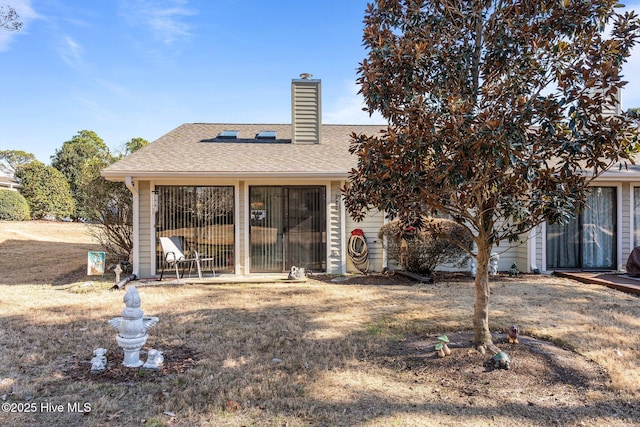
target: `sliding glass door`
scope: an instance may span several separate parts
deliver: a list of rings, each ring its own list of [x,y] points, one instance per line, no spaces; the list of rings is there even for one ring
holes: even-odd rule
[[[293,266],[301,267],[313,271],[326,271],[326,220],[325,187],[309,186],[251,186],[250,191],[250,230],[251,272],[287,272]]]
[[[584,211],[564,225],[548,225],[547,230],[547,269],[585,269],[602,270],[615,268],[616,250],[616,217],[616,189],[612,187],[593,187],[587,197],[587,204]]]

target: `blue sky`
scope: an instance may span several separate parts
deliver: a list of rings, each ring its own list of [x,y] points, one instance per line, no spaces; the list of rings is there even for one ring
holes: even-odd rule
[[[51,155],[81,129],[93,130],[113,149],[119,149],[129,138],[140,137],[152,141],[185,122],[290,123],[290,80],[306,72],[323,81],[323,122],[328,123],[370,123],[369,115],[363,112],[355,83],[357,65],[365,55],[360,41],[366,0],[325,0],[321,2],[303,2],[251,0],[0,0],[0,4],[10,4],[19,12],[25,24],[19,33],[0,31],[0,74],[3,100],[0,104],[0,149],[18,149],[33,153],[41,161],[49,163]]]
[[[317,2],[230,0],[0,0],[0,4],[10,4],[20,13],[24,28],[18,33],[0,30],[0,79],[2,86],[0,108],[0,149],[17,149],[29,152],[45,163],[64,142],[83,129],[95,131],[112,150],[118,150],[130,138],[141,137],[151,141],[186,122],[290,123],[290,81],[304,71],[322,80],[324,123],[382,123],[361,111],[362,101],[357,95],[356,70],[365,53],[361,45],[363,16],[367,0],[326,0]],[[623,93],[623,109],[640,106],[640,52],[637,48],[624,72],[629,84]]]

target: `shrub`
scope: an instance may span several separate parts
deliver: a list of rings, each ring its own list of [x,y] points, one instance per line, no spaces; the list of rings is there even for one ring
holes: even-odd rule
[[[41,219],[50,216],[56,218],[62,218],[70,216],[75,210],[75,204],[73,198],[71,197],[69,185],[60,171],[52,167],[45,165],[37,160],[21,166],[16,170],[16,178],[18,178],[22,186],[21,193],[27,201],[31,210],[31,215],[32,219]]]
[[[30,219],[30,211],[29,206],[26,200],[19,192],[2,189],[0,192],[0,220],[13,221],[22,221]]]
[[[420,230],[405,226],[401,221],[397,220],[392,221],[381,227],[378,236],[387,251],[388,257],[403,267],[408,271],[420,274],[432,274],[437,266],[447,263],[463,264],[469,259],[469,254],[464,248],[471,250],[473,246],[473,241],[467,229],[451,220],[438,218],[429,218],[424,223],[424,227]],[[406,258],[401,260],[403,239],[406,243]]]

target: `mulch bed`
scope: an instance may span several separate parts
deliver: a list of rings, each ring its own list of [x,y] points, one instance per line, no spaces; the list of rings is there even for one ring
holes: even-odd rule
[[[157,381],[161,378],[170,375],[183,373],[191,369],[197,365],[198,356],[193,350],[183,347],[168,347],[162,349],[164,360],[161,368],[157,370],[147,369],[141,367],[137,368],[130,368],[122,365],[123,353],[122,349],[108,349],[107,358],[108,358],[107,369],[101,373],[91,373],[91,360],[76,361],[70,366],[64,369],[67,377],[73,380],[106,383],[124,383],[151,382]],[[146,360],[146,351],[142,350],[140,357],[142,361]]]

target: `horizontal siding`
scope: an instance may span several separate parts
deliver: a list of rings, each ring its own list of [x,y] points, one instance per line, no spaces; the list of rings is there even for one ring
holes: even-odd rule
[[[153,260],[154,256],[151,249],[153,247],[155,240],[153,229],[153,219],[151,201],[151,185],[149,181],[141,181],[137,183],[139,202],[139,246],[138,250],[140,262],[139,267],[139,273],[143,278],[154,276],[153,272],[154,264]]]
[[[380,229],[384,224],[384,215],[381,211],[371,210],[362,222],[356,222],[348,216],[345,224],[347,225],[344,246],[346,248],[348,244],[348,240],[351,234],[354,229],[362,229],[365,235],[369,257],[369,270],[373,272],[380,272],[384,269],[383,260],[383,247],[378,238],[378,233]],[[357,272],[357,270],[347,255],[347,272]]]
[[[329,237],[327,242],[328,246],[328,257],[327,272],[335,274],[341,273],[342,267],[342,259],[341,255],[344,248],[341,236],[342,234],[341,213],[340,208],[341,204],[340,202],[341,194],[339,181],[332,181],[330,188],[330,200],[327,201],[329,205],[329,228],[328,233]]]
[[[625,270],[626,266],[626,262],[634,246],[631,238],[632,234],[631,225],[631,217],[633,210],[631,194],[632,189],[630,183],[623,183],[622,188],[622,216],[621,214],[622,223],[617,232],[620,233],[622,253],[620,255],[620,259],[621,265],[618,267]]]
[[[237,240],[235,243],[235,267],[236,274],[244,275],[249,273],[248,247],[247,247],[249,240],[246,219],[245,207],[246,208],[247,189],[244,181],[239,181],[239,182],[235,189],[238,193],[235,199],[239,205],[236,209],[236,215],[235,220],[237,229]]]

